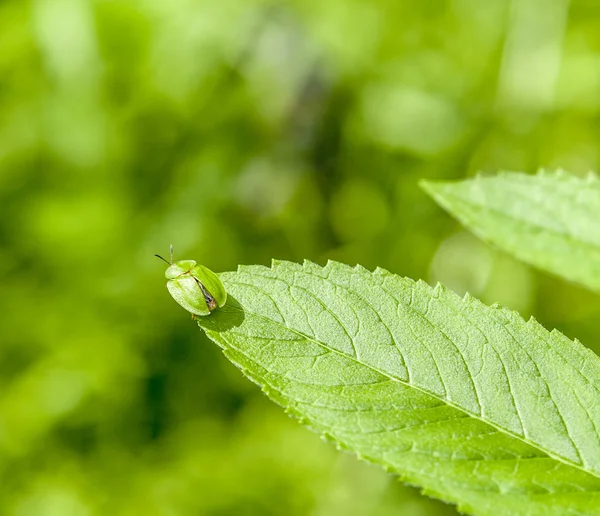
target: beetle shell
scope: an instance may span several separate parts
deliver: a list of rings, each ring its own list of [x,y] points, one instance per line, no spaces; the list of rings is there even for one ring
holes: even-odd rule
[[[208,315],[215,309],[224,305],[227,299],[227,295],[224,286],[216,274],[206,267],[199,265],[193,260],[183,260],[170,265],[164,274],[167,280],[167,289],[176,302],[185,309],[195,315],[202,316]]]

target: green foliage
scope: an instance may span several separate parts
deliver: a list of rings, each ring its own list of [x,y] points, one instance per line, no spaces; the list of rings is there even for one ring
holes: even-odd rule
[[[492,249],[459,227],[417,186],[420,179],[452,180],[505,169],[533,172],[542,167],[564,167],[579,176],[600,168],[600,128],[597,62],[600,34],[598,3],[589,1],[424,0],[331,0],[77,1],[0,1],[0,512],[2,516],[206,515],[211,516],[455,516],[455,507],[421,495],[378,468],[337,452],[293,421],[242,377],[167,294],[157,253],[172,242],[179,255],[192,257],[215,271],[234,270],[238,263],[269,265],[271,258],[322,263],[330,259],[443,283],[457,293],[469,292],[488,304],[500,302],[600,351],[600,296],[537,271]]]
[[[275,262],[271,268],[247,266],[221,276],[230,296],[228,305],[197,322],[224,351],[225,355],[272,398],[307,425],[344,448],[401,475],[405,481],[424,487],[427,493],[458,504],[461,510],[482,515],[537,515],[573,513],[587,514],[600,509],[600,442],[597,431],[600,426],[600,357],[558,332],[548,332],[532,319],[528,323],[515,313],[499,306],[489,307],[468,296],[462,299],[441,286],[433,288],[379,269],[374,272],[330,262],[322,268],[307,261],[303,266],[287,262]]]
[[[475,234],[524,261],[596,291],[600,293],[600,180],[590,174],[586,180],[561,172],[551,174],[542,172],[535,176],[515,173],[506,173],[491,177],[482,177],[456,182],[422,182],[423,186],[435,200]]]

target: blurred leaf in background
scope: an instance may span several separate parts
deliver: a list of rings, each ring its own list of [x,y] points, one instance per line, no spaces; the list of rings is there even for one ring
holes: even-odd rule
[[[599,166],[600,7],[588,0],[543,0],[351,1],[345,0],[276,2],[235,0],[125,1],[0,0],[0,373],[0,514],[27,516],[120,514],[295,515],[455,514],[454,508],[423,497],[376,469],[336,451],[286,417],[237,372],[170,299],[164,288],[163,265],[152,255],[174,245],[177,258],[192,258],[219,272],[241,263],[269,264],[272,258],[325,262],[328,258],[372,268],[378,265],[402,275],[447,283],[460,294],[467,290],[489,303],[497,301],[592,345],[600,334],[599,297],[534,271],[469,237],[417,187],[419,178],[452,179],[504,169],[530,171],[561,166],[579,175]]]

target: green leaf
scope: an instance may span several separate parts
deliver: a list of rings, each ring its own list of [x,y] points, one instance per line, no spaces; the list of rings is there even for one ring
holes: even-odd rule
[[[517,173],[503,173],[494,177],[479,177],[469,180],[453,182],[421,182],[424,189],[443,207],[475,234],[525,262],[582,285],[600,293],[600,181],[592,174],[584,180],[562,172],[550,173],[542,172],[534,176]]]
[[[378,269],[374,272],[330,262],[324,268],[311,263],[274,262],[272,267],[246,266],[220,276],[229,294],[227,304],[197,322],[210,338],[223,348],[224,354],[286,411],[340,447],[400,475],[405,482],[424,487],[425,493],[459,505],[459,510],[480,515],[530,515],[600,514],[600,359],[589,350],[556,331],[548,332],[532,319],[526,322],[518,314],[498,306],[488,307],[472,297],[460,298],[440,285],[434,288]]]

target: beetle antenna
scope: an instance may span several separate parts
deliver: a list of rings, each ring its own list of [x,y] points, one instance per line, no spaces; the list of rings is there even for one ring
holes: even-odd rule
[[[171,265],[168,261],[161,256],[157,254],[153,255],[155,256],[166,262],[167,264]]]
[[[170,263],[172,266],[173,262],[173,246],[171,243],[170,248]]]

